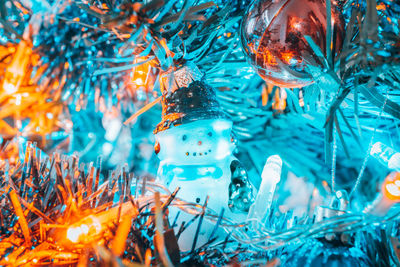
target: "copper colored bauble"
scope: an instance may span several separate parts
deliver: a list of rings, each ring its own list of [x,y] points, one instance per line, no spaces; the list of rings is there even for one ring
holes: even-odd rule
[[[241,39],[244,50],[252,64],[256,69],[261,77],[268,82],[278,86],[291,88],[307,86],[313,82],[313,78],[307,71],[307,66],[312,65],[322,66],[322,64],[305,38],[305,36],[310,36],[315,43],[326,57],[327,33],[327,9],[325,0],[255,0],[250,6],[243,20],[241,30]],[[332,2],[331,7],[331,21],[332,31],[331,40],[333,57],[339,53],[342,45],[344,33],[344,22],[340,12]]]

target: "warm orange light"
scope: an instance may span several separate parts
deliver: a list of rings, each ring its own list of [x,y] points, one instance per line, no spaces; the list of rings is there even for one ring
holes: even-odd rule
[[[301,19],[294,17],[290,17],[289,19],[289,23],[290,27],[296,31],[301,31],[302,27],[302,23]]]
[[[3,89],[4,89],[6,93],[11,94],[15,93],[17,91],[17,87],[13,84],[8,82],[9,81],[5,81],[3,85]]]
[[[294,22],[292,25],[294,29],[299,30],[301,30],[301,24],[298,22]]]
[[[262,91],[262,105],[265,106],[268,104],[268,92],[269,94],[267,87],[265,86],[263,86]],[[269,87],[269,84],[268,85]]]
[[[67,230],[67,237],[71,242],[76,243],[77,243],[83,234],[87,235],[89,231],[89,229],[87,225],[85,224],[82,225],[77,227],[72,227]]]
[[[6,70],[4,77],[3,88],[6,93],[11,94],[15,93],[21,85],[22,81],[25,76],[27,67],[28,67],[32,53],[32,50],[28,42],[22,40],[18,45],[18,46],[12,60]]]
[[[377,5],[376,8],[378,10],[383,11],[381,10],[386,10],[386,7],[384,3],[381,3]]]
[[[0,73],[0,100],[2,104],[2,108],[0,108],[0,135],[6,139],[12,139],[18,135],[38,141],[39,147],[44,147],[48,138],[47,134],[55,131],[62,130],[69,131],[68,123],[68,119],[59,116],[63,109],[63,104],[59,100],[61,96],[62,81],[52,80],[44,86],[36,84],[37,79],[48,67],[48,65],[39,63],[39,55],[35,54],[29,41],[21,40],[19,44],[0,46],[0,56],[3,56],[5,65],[4,72]],[[8,158],[18,157],[17,150],[13,149],[6,153],[0,153],[0,159],[4,156]]]
[[[274,101],[272,105],[272,108],[275,110],[280,111],[284,111],[286,107],[286,99],[287,97],[285,89],[281,89],[275,91]]]
[[[145,84],[144,83],[142,79],[141,78],[137,78],[135,81],[135,83],[137,86],[141,86]]]
[[[67,237],[71,242],[76,243],[82,241],[84,237],[89,235],[98,234],[101,230],[101,225],[99,221],[96,217],[91,217],[86,225],[85,223],[76,226],[72,226],[68,228],[67,233]]]
[[[273,66],[277,65],[277,62],[275,58],[269,50],[266,50],[262,52],[263,59],[264,61],[264,65],[269,65]]]
[[[400,202],[400,173],[398,172],[391,172],[386,178],[383,184],[382,189],[383,195],[387,198],[395,202]]]
[[[291,64],[291,61],[294,57],[294,53],[291,51],[285,51],[287,52],[282,52],[281,55],[283,62],[288,63],[286,64]]]
[[[151,66],[149,62],[147,62],[137,66],[133,69],[133,75],[132,80],[134,84],[138,87],[142,86],[146,86],[148,80],[148,76],[150,72]],[[139,62],[146,60],[145,58],[140,58],[135,60],[136,63]]]

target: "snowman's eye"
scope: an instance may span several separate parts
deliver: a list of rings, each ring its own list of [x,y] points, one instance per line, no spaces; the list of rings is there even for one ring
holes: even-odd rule
[[[183,141],[187,140],[187,135],[183,135],[182,138]]]
[[[208,136],[211,137],[212,136],[212,132],[208,132]]]

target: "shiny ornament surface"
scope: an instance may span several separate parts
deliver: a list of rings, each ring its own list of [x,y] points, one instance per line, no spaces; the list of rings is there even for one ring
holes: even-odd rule
[[[241,30],[241,39],[243,48],[253,66],[254,66],[261,77],[268,82],[278,86],[292,88],[305,86],[314,82],[311,74],[307,72],[307,65],[313,65],[321,66],[320,60],[316,55],[309,43],[306,41],[305,36],[310,36],[314,42],[320,49],[326,58],[327,36],[327,19],[326,4],[325,0],[256,0],[250,6],[243,20]],[[336,7],[332,3],[331,10],[331,18],[332,34],[330,40],[333,57],[340,51],[343,42],[344,26],[344,21]]]

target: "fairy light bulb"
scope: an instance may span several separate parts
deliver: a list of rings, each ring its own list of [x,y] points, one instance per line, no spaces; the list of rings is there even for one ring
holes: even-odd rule
[[[32,43],[28,40],[31,40],[31,36],[38,34],[43,21],[43,14],[41,11],[45,12],[50,9],[50,5],[45,1],[35,1],[35,4],[27,3],[32,1],[26,1],[28,6],[32,6],[32,9],[36,10],[30,18],[28,27],[26,27],[23,33],[23,39],[19,43],[15,52],[12,60],[6,70],[4,76],[4,80],[2,86],[3,90],[8,94],[13,94],[17,92],[23,81],[26,75],[29,64],[32,62]]]
[[[248,215],[247,220],[263,222],[262,221],[265,217],[269,215],[277,183],[279,183],[281,175],[282,163],[281,157],[277,155],[273,155],[268,158],[264,167],[262,174],[262,180],[256,199],[254,203],[250,208]]]
[[[83,233],[83,231],[81,227],[72,227],[67,230],[67,237],[71,242],[76,243],[77,243],[80,237]]]
[[[370,153],[370,155],[377,159],[381,164],[392,170],[400,171],[400,153],[396,151],[392,148],[380,142],[376,142],[372,147]]]
[[[7,69],[5,73],[3,85],[3,90],[8,94],[12,94],[16,93],[21,85],[23,79],[25,75],[27,67],[28,67],[32,53],[32,49],[27,41],[21,40],[14,55],[13,54],[13,59]]]
[[[146,86],[148,82],[148,79],[150,74],[151,66],[149,62],[145,62],[137,66],[133,69],[133,75],[132,80],[135,85],[139,88],[139,87]],[[145,58],[139,58],[135,60],[135,63],[142,62],[140,61],[145,61]]]
[[[135,81],[135,83],[137,86],[141,86],[145,84],[144,83],[142,79],[141,78],[137,78]]]
[[[96,234],[100,232],[102,227],[98,219],[94,217],[90,217],[88,223],[83,223],[79,225],[69,227],[66,234],[67,239],[74,243],[77,243],[83,240],[85,236],[87,236],[90,234]]]
[[[375,200],[364,210],[364,212],[379,216],[383,216],[387,214],[387,213],[393,205],[400,202],[400,172],[393,172],[388,175],[383,183],[381,190],[381,194],[379,194]]]
[[[400,173],[398,172],[393,172],[387,176],[384,183],[383,182],[382,191],[383,195],[388,199],[396,203],[400,202]]]

